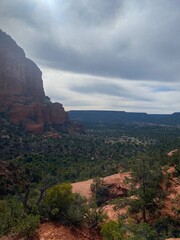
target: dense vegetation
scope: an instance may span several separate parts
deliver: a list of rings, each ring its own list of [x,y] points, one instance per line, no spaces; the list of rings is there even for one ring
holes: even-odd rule
[[[87,125],[85,134],[66,134],[62,135],[58,138],[54,139],[45,135],[41,135],[41,136],[24,133],[20,127],[18,128],[5,122],[0,124],[1,139],[0,144],[0,160],[12,160],[19,165],[23,165],[37,173],[41,176],[44,174],[54,177],[57,182],[68,181],[72,182],[95,177],[109,175],[117,172],[120,166],[126,167],[128,160],[140,153],[145,152],[152,155],[154,158],[158,157],[161,161],[165,160],[166,153],[171,150],[179,147],[180,128],[176,127],[154,125],[138,124],[129,124],[125,125],[117,124],[91,124]]]
[[[179,236],[178,227],[178,223],[175,219],[169,218],[161,218],[158,210],[161,209],[164,195],[161,191],[160,184],[163,178],[161,169],[162,167],[176,166],[176,175],[178,178],[180,169],[179,164],[180,156],[179,152],[175,153],[171,159],[166,154],[173,149],[180,148],[180,130],[179,126],[136,124],[100,123],[91,123],[85,125],[85,134],[74,133],[70,134],[53,135],[45,133],[44,135],[33,135],[29,133],[25,133],[20,127],[16,127],[10,124],[5,118],[1,117],[0,132],[0,167],[0,235],[11,233],[17,233],[30,239],[41,221],[47,219],[77,226],[84,225],[95,228],[102,227],[101,232],[105,239],[165,239],[165,236],[175,237]],[[128,222],[121,219],[117,222],[112,222],[101,224],[106,217],[102,212],[101,208],[108,198],[108,192],[99,185],[96,190],[96,197],[95,202],[91,206],[87,205],[86,200],[76,194],[72,193],[70,182],[106,176],[115,173],[122,171],[131,170],[132,174],[131,184],[135,186],[136,182],[141,186],[137,189],[132,189],[128,194],[138,197],[127,202],[130,206],[129,214],[133,217]],[[141,222],[140,226],[136,224],[136,217],[139,213],[142,217],[137,219]],[[157,221],[150,222],[153,216]]]

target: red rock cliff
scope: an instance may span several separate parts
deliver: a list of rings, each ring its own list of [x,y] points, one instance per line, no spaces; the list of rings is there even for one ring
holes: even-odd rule
[[[5,33],[0,30],[0,112],[6,113],[9,118],[11,122],[15,124],[23,124],[26,129],[35,132],[42,132],[45,124],[56,125],[61,125],[65,123],[67,119],[67,115],[64,110],[64,109],[60,103],[52,103],[45,95],[43,87],[42,74],[40,70],[35,63],[26,57],[23,49],[19,47],[13,39]]]

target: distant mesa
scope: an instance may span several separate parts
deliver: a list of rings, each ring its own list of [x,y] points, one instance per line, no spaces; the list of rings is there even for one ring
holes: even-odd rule
[[[35,63],[26,57],[23,49],[19,47],[16,43],[11,37],[1,30],[0,31],[0,113],[6,115],[13,124],[19,125],[19,124],[23,125],[26,130],[36,133],[39,133],[43,131],[46,124],[55,126],[59,126],[64,124],[68,121],[67,114],[64,110],[62,104],[58,103],[52,103],[49,98],[45,94],[43,87],[42,74],[40,70]]]
[[[102,123],[119,123],[123,124],[140,123],[152,124],[171,125],[180,125],[180,114],[179,112],[171,114],[154,114],[140,113],[132,112],[114,111],[110,111],[100,110],[102,111],[96,110],[73,110],[68,112],[69,118],[74,121],[78,121],[84,123],[93,123],[97,122]]]

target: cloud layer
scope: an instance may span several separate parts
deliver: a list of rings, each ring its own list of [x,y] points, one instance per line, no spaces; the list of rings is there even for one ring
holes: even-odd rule
[[[180,15],[180,0],[97,0],[31,0],[27,1],[21,0],[0,0],[0,27],[14,38],[24,49],[28,57],[34,60],[41,68],[43,72],[46,93],[55,101],[61,101],[67,109],[111,109],[132,111],[160,112],[158,113],[179,111],[180,107],[180,33],[179,29]]]

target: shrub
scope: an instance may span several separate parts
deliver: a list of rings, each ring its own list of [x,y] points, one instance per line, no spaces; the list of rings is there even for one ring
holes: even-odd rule
[[[103,204],[108,200],[109,196],[109,191],[107,187],[105,186],[101,186],[97,188],[96,193],[96,200],[97,206],[101,206]]]
[[[179,237],[180,235],[180,224],[179,220],[176,220],[176,219],[169,216],[165,216],[167,217],[162,217],[158,220],[156,222],[154,226],[158,233],[165,233],[163,234],[170,238],[171,237]]]
[[[78,194],[74,194],[74,198],[73,202],[72,202],[67,210],[66,214],[66,218],[69,223],[77,226],[81,226],[84,222],[86,213],[87,213],[88,209],[87,200]]]
[[[129,240],[156,240],[154,239],[158,240],[163,239],[159,235],[154,228],[153,228],[148,224],[144,222],[143,222],[139,224],[137,224],[133,223],[133,224],[129,226],[130,232],[130,236]]]
[[[95,208],[90,208],[87,213],[86,216],[86,221],[88,225],[89,228],[100,228],[102,224],[104,221],[105,220],[107,219],[107,215],[103,212],[103,209],[94,207]]]
[[[63,220],[67,210],[73,201],[74,200],[74,196],[72,192],[72,187],[70,184],[66,183],[61,183],[63,184],[57,185],[52,187],[46,191],[46,195],[44,200],[46,208],[49,214],[49,217],[54,220]]]
[[[8,198],[5,200],[0,200],[0,235],[5,235],[13,231],[16,225],[17,226],[24,214],[24,211],[22,205],[17,199],[13,198]]]
[[[12,225],[11,217],[11,213],[10,209],[9,209],[6,201],[1,200],[0,203],[0,236],[4,235],[10,232]]]
[[[107,187],[105,186],[103,186],[103,180],[99,178],[95,178],[97,179],[94,179],[92,184],[91,185],[91,191],[96,194],[95,195],[96,203],[98,207],[105,203],[109,198],[109,191]]]
[[[126,235],[125,234],[125,230],[122,222],[121,221],[115,222],[117,221],[110,220],[110,221],[102,225],[101,232],[101,233],[103,237],[103,239],[108,240],[123,240],[127,239]]]
[[[49,218],[56,221],[60,221],[65,223],[72,224],[78,226],[82,225],[84,221],[88,208],[86,201],[86,199],[82,197],[78,194],[72,193],[72,187],[71,185],[67,183],[62,183],[64,184],[57,185],[47,190],[46,195],[44,201],[45,202],[40,205],[41,210],[39,211],[45,213],[45,209],[47,209],[48,215]]]
[[[35,216],[31,214],[28,215],[23,219],[22,220],[19,224],[16,230],[20,235],[21,237],[25,237],[25,239],[31,239],[35,234],[36,236],[36,231],[40,223],[40,218],[39,216]]]

